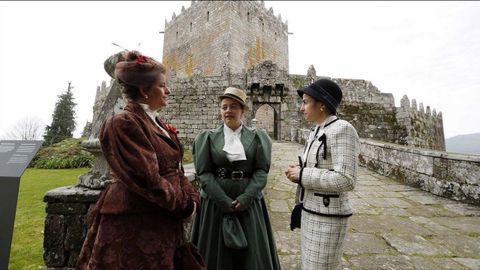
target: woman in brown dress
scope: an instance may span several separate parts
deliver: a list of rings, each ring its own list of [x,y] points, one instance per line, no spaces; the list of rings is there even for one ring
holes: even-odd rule
[[[115,67],[115,77],[124,87],[124,92],[129,101],[123,111],[106,120],[101,129],[100,138],[101,148],[111,170],[113,181],[102,194],[89,217],[89,230],[77,263],[77,269],[174,269],[174,254],[176,249],[183,241],[183,223],[191,218],[199,201],[199,195],[186,177],[181,163],[183,152],[174,128],[164,123],[159,119],[157,111],[167,106],[170,91],[167,86],[166,69],[162,64],[151,58],[134,51],[124,53]]]

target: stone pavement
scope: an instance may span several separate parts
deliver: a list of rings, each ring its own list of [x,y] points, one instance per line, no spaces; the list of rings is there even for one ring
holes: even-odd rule
[[[403,184],[360,167],[359,180],[354,191],[350,192],[351,202],[354,209],[344,250],[343,269],[420,269],[424,270],[461,269],[480,269],[480,207],[456,202]],[[289,164],[295,164],[303,146],[298,144],[285,142],[274,142],[273,147],[272,165],[267,186],[264,190],[280,259],[283,269],[300,269],[300,230],[290,231],[289,226],[291,209],[293,208],[296,185],[288,181],[283,173]]]

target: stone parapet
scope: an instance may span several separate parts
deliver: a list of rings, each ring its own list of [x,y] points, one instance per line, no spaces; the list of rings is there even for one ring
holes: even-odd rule
[[[365,139],[361,139],[360,163],[370,169],[386,176],[392,177],[402,182],[432,193],[436,195],[471,204],[480,205],[480,155],[455,154],[441,151],[429,150]]]

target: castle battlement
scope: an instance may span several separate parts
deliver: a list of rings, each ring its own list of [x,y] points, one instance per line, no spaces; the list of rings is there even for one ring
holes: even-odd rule
[[[397,116],[398,122],[405,126],[408,135],[405,139],[409,145],[413,145],[421,147],[439,150],[445,150],[445,142],[443,130],[443,120],[441,111],[437,114],[435,108],[432,113],[430,106],[426,106],[425,110],[423,103],[420,102],[417,109],[417,103],[416,99],[412,99],[410,103],[408,96],[404,95],[400,102],[400,106],[397,110]]]
[[[287,32],[288,30],[288,19],[284,22],[282,21],[281,14],[277,16],[274,15],[274,11],[271,6],[267,11],[264,1],[246,0],[248,1],[220,1],[225,4],[229,5],[233,8],[237,7],[238,9],[242,5],[247,5],[249,11],[247,11],[247,16],[251,16],[250,18],[261,16],[265,19],[269,21],[269,23],[277,24],[277,26]],[[190,7],[186,9],[182,4],[181,11],[177,16],[175,12],[172,13],[171,21],[165,20],[165,29],[178,22],[176,20],[183,20],[194,12],[190,10],[199,8],[199,5],[208,5],[209,1],[195,0],[191,2]],[[238,2],[245,2],[239,5]],[[236,12],[240,15],[242,13]]]
[[[426,106],[425,109],[423,103],[419,103],[418,109],[416,99],[412,99],[411,104],[407,95],[404,95],[401,100],[400,103],[400,108],[399,108],[401,111],[410,112],[410,113],[424,116],[428,118],[436,118],[441,121],[442,119],[442,114],[440,111],[437,115],[436,109],[431,110],[430,106]]]

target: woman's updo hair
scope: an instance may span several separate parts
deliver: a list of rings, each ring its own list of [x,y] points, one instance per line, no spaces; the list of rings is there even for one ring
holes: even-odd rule
[[[136,100],[140,94],[139,87],[150,88],[158,79],[159,74],[165,74],[167,70],[164,65],[152,58],[143,55],[137,51],[127,51],[123,53],[115,67],[114,76],[124,88],[124,93],[129,99]]]

